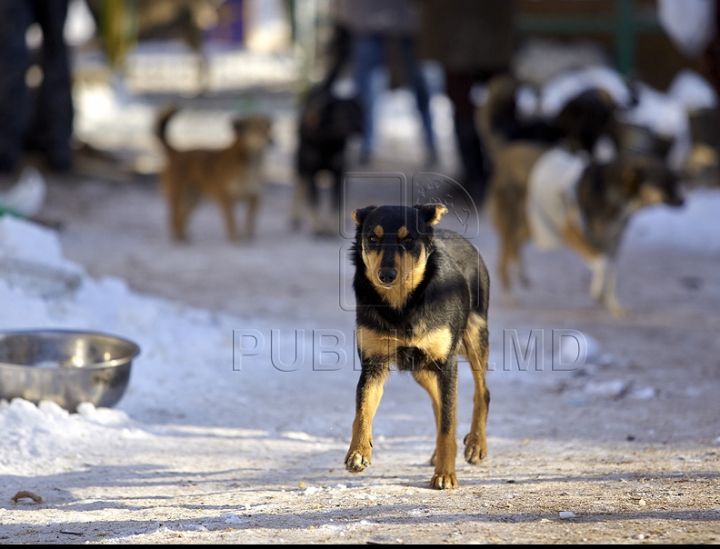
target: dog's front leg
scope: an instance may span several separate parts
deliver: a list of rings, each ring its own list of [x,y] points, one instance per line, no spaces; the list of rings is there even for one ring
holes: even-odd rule
[[[608,265],[608,259],[605,255],[601,255],[588,262],[592,273],[592,277],[590,287],[590,293],[592,298],[602,305],[605,299]]]
[[[615,262],[613,258],[603,254],[590,264],[593,275],[590,290],[592,297],[600,304],[607,308],[613,316],[619,317],[623,317],[627,316],[628,312],[619,302],[616,295],[616,277]]]
[[[371,456],[373,444],[372,435],[372,422],[382,396],[385,382],[389,369],[389,365],[364,361],[356,392],[356,413],[352,428],[352,438],[350,446],[345,458],[345,465],[348,472],[359,473],[365,470],[371,463]]]
[[[620,318],[627,317],[630,311],[621,305],[617,298],[616,291],[616,268],[615,261],[611,259],[608,261],[605,273],[605,281],[602,298],[603,303],[613,316]]]
[[[430,482],[431,487],[437,489],[452,489],[458,487],[455,469],[455,464],[457,452],[456,429],[457,381],[457,356],[453,353],[437,372],[438,384],[440,395],[440,411],[437,429],[435,472]]]

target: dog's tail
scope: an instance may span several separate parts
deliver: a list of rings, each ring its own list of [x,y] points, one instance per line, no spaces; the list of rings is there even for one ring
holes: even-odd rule
[[[167,127],[170,120],[178,111],[179,109],[174,103],[165,107],[159,114],[156,120],[155,127],[155,134],[167,152],[175,152],[175,149],[170,144],[167,138]]]
[[[485,101],[478,109],[476,115],[476,124],[484,146],[491,160],[495,161],[498,152],[507,141],[501,126],[509,120],[514,120],[516,113],[515,94],[518,84],[513,76],[506,74],[501,74],[490,79],[487,86],[487,95]]]

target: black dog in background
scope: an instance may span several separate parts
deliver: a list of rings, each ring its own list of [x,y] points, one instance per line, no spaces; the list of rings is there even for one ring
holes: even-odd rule
[[[538,116],[525,120],[519,115],[515,97],[515,93],[521,82],[506,76],[502,85],[505,89],[498,96],[493,98],[493,105],[489,106],[492,111],[491,128],[507,141],[532,141],[551,145],[564,141],[573,152],[584,151],[592,155],[596,145],[602,136],[607,136],[615,146],[619,146],[618,126],[615,114],[619,108],[610,94],[603,89],[595,88],[582,92],[568,101],[558,114],[553,117]]]
[[[294,228],[299,229],[302,223],[303,210],[309,210],[311,229],[316,236],[337,234],[339,229],[339,213],[343,200],[343,180],[346,169],[345,150],[350,137],[361,134],[363,129],[363,108],[357,97],[340,97],[332,90],[338,76],[350,58],[350,36],[347,30],[338,26],[335,30],[329,49],[334,58],[326,78],[311,88],[304,99],[298,126],[298,148],[296,152],[296,191],[292,206],[291,221]],[[321,213],[319,176],[325,171],[331,176],[331,217],[323,219]]]

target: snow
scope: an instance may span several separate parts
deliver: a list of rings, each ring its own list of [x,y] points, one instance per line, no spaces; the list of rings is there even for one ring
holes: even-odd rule
[[[699,188],[687,194],[684,206],[677,208],[658,206],[636,213],[632,219],[625,240],[626,249],[631,250],[635,247],[681,251],[712,257],[720,257],[720,229],[716,218],[720,213],[720,191],[716,188]]]
[[[608,67],[592,66],[562,73],[545,84],[541,91],[540,108],[541,113],[549,117],[557,115],[569,100],[590,89],[602,89],[609,93],[618,106],[625,107],[630,105],[632,97],[631,91],[618,72]]]

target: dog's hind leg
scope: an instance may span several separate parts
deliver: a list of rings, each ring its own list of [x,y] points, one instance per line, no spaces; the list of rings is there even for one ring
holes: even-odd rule
[[[290,216],[290,222],[291,228],[295,231],[299,230],[302,226],[302,222],[308,200],[308,182],[306,176],[299,175],[297,176],[293,186],[293,193]]]
[[[473,412],[470,431],[464,439],[465,448],[464,455],[467,462],[473,464],[479,464],[487,455],[486,426],[489,408],[490,394],[486,384],[485,375],[487,370],[488,352],[488,333],[486,320],[475,313],[471,313],[466,329],[463,334],[461,353],[468,359],[473,374],[474,386]]]
[[[319,183],[318,179],[320,171],[314,171],[307,177],[307,203],[309,214],[310,225],[312,233],[316,236],[322,236],[323,232],[322,222],[320,213],[321,201]]]
[[[515,299],[513,294],[511,272],[518,261],[517,253],[509,237],[502,237],[500,245],[500,256],[498,264],[498,268],[501,286],[502,290],[503,300],[507,305],[512,306],[515,304]]]
[[[187,236],[185,228],[185,215],[183,215],[183,209],[179,199],[172,197],[169,203],[170,210],[169,214],[171,230],[173,238],[178,241],[187,241]]]
[[[227,238],[231,241],[236,241],[238,238],[235,225],[234,214],[234,203],[227,194],[217,198],[218,205],[221,211],[224,221]]]
[[[371,463],[371,456],[373,444],[372,435],[372,422],[383,393],[384,385],[389,369],[387,365],[371,363],[363,363],[362,370],[358,383],[356,393],[356,413],[352,428],[352,437],[350,446],[344,461],[346,469],[352,473],[359,473],[365,470]]]
[[[516,256],[516,262],[518,278],[521,284],[524,288],[528,288],[532,285],[531,280],[527,274],[524,258],[521,250],[518,250]]]
[[[260,199],[259,195],[255,194],[251,194],[247,199],[246,226],[245,235],[249,238],[254,238],[257,221],[257,215]]]
[[[173,238],[178,241],[187,241],[187,227],[191,213],[199,200],[191,191],[184,193],[180,191],[173,191],[169,196],[169,204],[170,212],[169,211],[171,231]]]
[[[512,199],[514,194],[505,179],[498,174],[493,180],[491,185],[500,187],[492,191],[488,205],[491,219],[499,238],[498,273],[504,302],[511,306],[515,304],[512,289],[512,275],[515,267],[519,262],[522,273],[522,259],[520,255],[521,239],[524,235],[520,233],[521,229],[519,218],[515,210],[517,206]]]
[[[340,212],[343,206],[345,198],[344,185],[344,174],[338,170],[333,170],[332,177],[329,217],[324,229],[326,235],[333,236],[339,234],[340,228]]]

